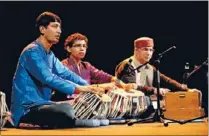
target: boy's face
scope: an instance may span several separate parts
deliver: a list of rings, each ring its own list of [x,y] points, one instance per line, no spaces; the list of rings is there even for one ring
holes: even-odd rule
[[[75,40],[73,44],[72,43],[72,47],[67,46],[67,50],[70,54],[71,56],[79,60],[83,59],[85,57],[87,48],[88,48],[87,43],[86,44],[85,40]]]

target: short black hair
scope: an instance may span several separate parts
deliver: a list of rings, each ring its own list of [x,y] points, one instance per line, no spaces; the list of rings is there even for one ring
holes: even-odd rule
[[[50,23],[51,22],[59,22],[61,25],[61,20],[59,16],[51,12],[46,11],[46,12],[41,13],[37,18],[36,21],[36,25],[35,26],[39,31],[39,27],[42,26],[47,27]]]

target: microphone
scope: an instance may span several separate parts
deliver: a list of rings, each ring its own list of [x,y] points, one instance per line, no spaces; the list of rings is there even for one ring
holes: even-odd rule
[[[133,71],[129,68],[131,65],[132,60],[131,57],[125,65],[122,71],[118,76],[119,79],[123,81],[123,77],[128,74],[129,76],[132,72]],[[120,64],[119,64],[116,69],[117,69],[120,67]],[[116,70],[116,71],[117,71],[118,70]]]
[[[157,65],[160,63],[160,59],[164,56],[162,55],[173,49],[176,49],[176,46],[173,46],[169,48],[163,52],[158,54],[158,57],[155,61]]]
[[[129,66],[131,66],[131,62],[134,61],[130,58],[124,68],[124,69],[129,75],[132,71],[133,70],[129,69]]]
[[[163,52],[158,55],[161,56],[167,52],[173,49],[176,49],[176,46],[173,46]]]
[[[186,62],[184,68],[183,80],[183,84],[187,85],[187,82],[189,74],[190,66],[189,67],[189,62]]]

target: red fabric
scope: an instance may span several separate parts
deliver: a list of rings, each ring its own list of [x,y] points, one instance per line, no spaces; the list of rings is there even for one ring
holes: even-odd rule
[[[74,94],[79,94],[79,90],[76,90],[75,89]]]

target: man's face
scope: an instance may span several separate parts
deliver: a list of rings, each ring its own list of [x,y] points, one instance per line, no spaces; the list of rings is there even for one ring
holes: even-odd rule
[[[59,22],[50,22],[50,24],[46,27],[42,27],[44,28],[40,31],[44,34],[44,36],[49,43],[55,44],[59,42],[59,39],[62,31],[61,30],[61,26]]]
[[[84,41],[86,40],[75,40],[72,46],[72,47],[67,46],[67,50],[70,54],[71,56],[79,60],[83,59],[85,57],[87,48],[88,47],[86,42]]]
[[[149,61],[152,57],[154,51],[153,47],[144,47],[140,48],[135,48],[135,54],[136,58],[139,62],[143,64]]]

